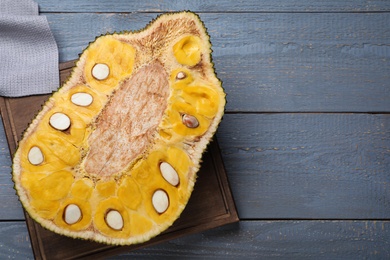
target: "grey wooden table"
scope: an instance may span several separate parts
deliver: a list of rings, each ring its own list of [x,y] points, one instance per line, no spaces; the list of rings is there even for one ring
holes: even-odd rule
[[[227,94],[226,113],[217,134],[223,157],[240,218],[239,223],[192,235],[116,257],[156,258],[160,257],[225,258],[352,259],[390,259],[390,0],[361,1],[311,0],[184,1],[68,0],[36,0],[40,6],[41,14],[46,16],[58,45],[61,62],[72,60],[97,36],[109,32],[141,29],[161,12],[181,10],[196,11],[204,22],[211,37],[215,67]],[[33,257],[22,209],[13,189],[10,170],[11,160],[4,132],[0,126],[0,258],[28,259]]]

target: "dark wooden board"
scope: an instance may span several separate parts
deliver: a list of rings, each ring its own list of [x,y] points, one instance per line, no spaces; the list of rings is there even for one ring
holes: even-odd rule
[[[390,12],[383,13],[245,13],[204,13],[200,14],[211,37],[216,72],[223,82],[223,86],[227,93],[227,104],[226,108],[228,112],[390,112],[390,89],[388,85],[390,81]],[[158,14],[142,13],[109,14],[105,13],[47,13],[47,18],[59,47],[60,60],[68,60],[77,58],[79,53],[98,35],[116,31],[143,29]]]
[[[295,220],[293,221],[241,221],[237,223],[191,235],[186,236],[163,243],[107,259],[235,259],[352,259],[390,259],[390,221],[354,221],[350,220],[340,221],[301,221]],[[0,258],[30,259],[33,257],[28,243],[24,243],[28,238],[25,223],[15,222],[4,223],[0,221]],[[9,234],[13,234],[12,239],[7,238]]]
[[[228,183],[221,158],[218,144],[215,139],[208,147],[202,158],[202,166],[198,173],[198,178],[194,191],[186,208],[180,217],[167,231],[147,242],[139,245],[118,247],[103,245],[98,243],[64,237],[44,229],[26,214],[26,220],[30,236],[35,257],[38,259],[73,259],[81,257],[96,257],[106,255],[110,255],[136,249],[165,241],[184,235],[202,231],[238,221],[238,217]],[[48,95],[35,96],[18,98],[1,98],[0,101],[1,114],[11,154],[14,154],[17,143],[28,124],[39,110],[41,106],[48,97]],[[61,81],[66,79],[74,62],[69,62],[60,66],[61,72]]]
[[[194,0],[190,1],[186,0],[157,1],[153,0],[138,1],[118,0],[108,0],[104,1],[96,0],[83,1],[75,0],[60,1],[58,2],[50,0],[34,0],[39,4],[41,12],[57,12],[60,10],[63,12],[162,12],[171,11],[190,10],[200,12],[333,12],[361,12],[390,11],[390,3],[385,0],[376,0],[372,1],[368,0],[349,0],[339,1],[329,0],[321,1],[311,0],[307,1],[295,0],[264,0],[260,1],[256,0],[239,1],[223,0],[214,1]]]
[[[241,219],[389,219],[390,212],[390,114],[319,114],[315,113],[303,114],[278,114],[246,114],[226,115],[219,128],[218,135],[225,164],[239,213]]]

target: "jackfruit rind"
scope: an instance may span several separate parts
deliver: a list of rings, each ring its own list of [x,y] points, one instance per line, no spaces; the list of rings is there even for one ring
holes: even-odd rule
[[[44,227],[62,235],[116,245],[127,245],[144,242],[164,231],[178,218],[188,202],[194,186],[202,154],[217,128],[224,112],[225,94],[211,62],[211,44],[204,25],[197,15],[190,11],[160,15],[142,31],[117,33],[100,36],[84,50],[69,79],[45,104],[42,109],[26,130],[13,159],[13,178],[16,189],[23,206],[31,217]]]

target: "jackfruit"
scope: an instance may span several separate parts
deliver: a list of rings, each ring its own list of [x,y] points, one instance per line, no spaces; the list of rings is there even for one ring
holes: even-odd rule
[[[204,25],[197,15],[190,11],[160,15],[142,31],[117,33],[100,36],[83,51],[68,81],[52,95],[26,130],[13,159],[13,178],[17,192],[24,208],[33,219],[49,230],[74,238],[81,238],[114,245],[127,245],[144,242],[166,230],[178,218],[185,207],[193,190],[202,154],[215,132],[224,112],[225,96],[220,80],[216,76],[211,59],[211,44]]]

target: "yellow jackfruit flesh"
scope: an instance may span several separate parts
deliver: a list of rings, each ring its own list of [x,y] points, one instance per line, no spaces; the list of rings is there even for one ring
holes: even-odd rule
[[[82,54],[70,78],[47,102],[25,132],[13,160],[13,178],[18,195],[28,214],[45,228],[70,237],[88,239],[108,244],[127,245],[144,242],[164,231],[178,218],[190,198],[200,164],[201,155],[214,133],[222,117],[225,104],[225,95],[211,63],[211,44],[203,24],[197,15],[189,12],[161,15],[142,31],[99,36]]]

